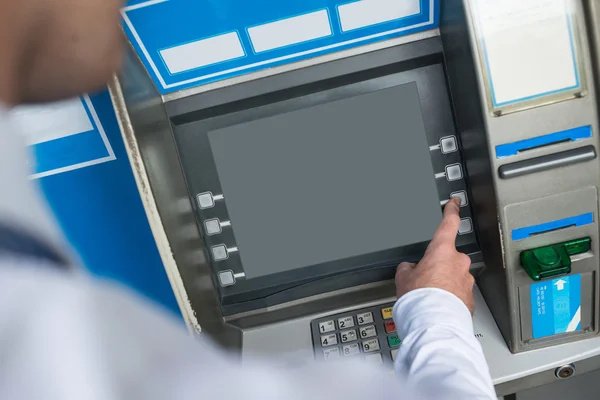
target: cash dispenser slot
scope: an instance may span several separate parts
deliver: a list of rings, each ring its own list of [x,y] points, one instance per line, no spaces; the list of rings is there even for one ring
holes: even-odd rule
[[[515,178],[521,176],[576,164],[594,160],[597,155],[593,145],[586,146],[561,152],[503,165],[499,167],[498,171],[500,178],[505,179]]]

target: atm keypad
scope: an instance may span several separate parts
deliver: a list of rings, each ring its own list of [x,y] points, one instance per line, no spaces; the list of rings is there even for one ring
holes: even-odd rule
[[[326,347],[336,345],[338,344],[337,337],[337,335],[335,334],[331,334],[327,335],[321,336],[321,345],[322,347]]]
[[[323,355],[324,359],[330,359],[339,358],[340,356],[340,352],[338,347],[334,347],[332,348],[328,348],[323,350]]]
[[[354,343],[347,345],[343,346],[343,355],[346,356],[352,356],[360,354],[360,348],[358,343]]]
[[[393,303],[344,313],[321,318],[311,322],[311,327],[316,358],[324,360],[342,359],[346,357],[359,357],[367,361],[385,364],[391,366],[397,354],[402,342],[397,332],[396,326],[392,318],[393,310]]]
[[[347,328],[354,327],[354,320],[353,316],[347,316],[349,317],[345,317],[338,319],[338,325],[339,329],[343,329]]]
[[[367,340],[362,342],[363,352],[367,353],[372,352],[379,351],[380,349],[379,340],[375,338],[376,339]]]
[[[343,343],[352,342],[350,341],[355,341],[357,338],[356,330],[352,329],[353,330],[343,331],[340,334],[342,344]]]
[[[377,331],[375,326],[373,325],[369,325],[371,326],[361,327],[360,330],[360,337],[364,339],[367,338],[377,336]]]
[[[333,320],[330,320],[326,321],[319,323],[319,332],[322,333],[326,333],[331,332],[336,330],[336,328]]]
[[[373,313],[371,312],[367,312],[365,313],[357,314],[357,320],[359,325],[369,324],[374,322],[373,315]]]

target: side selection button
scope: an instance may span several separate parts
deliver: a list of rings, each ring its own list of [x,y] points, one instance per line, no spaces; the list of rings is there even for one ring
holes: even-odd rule
[[[440,139],[440,147],[442,154],[446,154],[456,152],[458,149],[457,141],[455,136],[448,136]]]
[[[234,285],[236,281],[235,278],[234,274],[232,270],[226,270],[228,271],[223,271],[219,273],[219,280],[222,287],[225,287]]]
[[[228,259],[229,257],[228,251],[226,246],[222,244],[221,245],[217,245],[212,247],[211,250],[213,257],[214,261],[220,261]]]
[[[205,192],[197,195],[197,202],[200,209],[206,209],[214,207],[215,203],[214,202],[213,194],[210,192]]]
[[[459,198],[460,200],[460,207],[464,207],[468,205],[468,200],[467,195],[465,190],[461,191],[454,192],[450,194],[450,198]]]
[[[463,175],[462,170],[462,168],[460,164],[452,164],[445,167],[446,174],[446,177],[448,181],[454,181],[462,179]]]
[[[209,219],[204,222],[206,234],[210,236],[213,235],[220,234],[222,231],[221,224],[219,220],[220,219]]]
[[[472,232],[473,231],[473,227],[471,218],[462,218],[460,222],[458,235],[462,235],[467,234]]]

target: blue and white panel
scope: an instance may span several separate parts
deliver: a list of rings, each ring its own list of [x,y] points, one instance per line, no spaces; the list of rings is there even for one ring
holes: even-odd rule
[[[22,106],[15,108],[12,112],[12,121],[15,125],[16,131],[23,135],[25,143],[32,148],[33,159],[29,160],[30,165],[34,172],[31,178],[39,178],[69,171],[109,161],[115,160],[115,155],[98,116],[89,96],[44,105]]]
[[[399,36],[434,28],[438,25],[438,0],[363,0],[357,1],[329,0],[307,0],[292,2],[276,0],[225,0],[206,2],[191,0],[131,0],[122,11],[125,31],[162,94],[254,71]]]
[[[573,332],[581,330],[581,275],[573,275],[533,284],[530,288],[532,319],[533,337],[535,339],[546,337],[558,334]]]

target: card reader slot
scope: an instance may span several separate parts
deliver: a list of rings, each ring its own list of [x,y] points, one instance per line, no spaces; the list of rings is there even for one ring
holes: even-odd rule
[[[526,239],[534,236],[554,232],[559,230],[591,224],[594,222],[593,212],[562,219],[539,224],[521,228],[513,229],[511,233],[512,239],[513,241]]]
[[[557,132],[532,138],[500,145],[496,146],[496,157],[499,158],[514,156],[520,153],[548,146],[575,141],[592,137],[592,130],[590,125]]]
[[[501,179],[509,179],[521,176],[544,171],[589,161],[595,159],[597,155],[595,149],[591,144],[583,147],[521,161],[500,166],[498,172]]]

